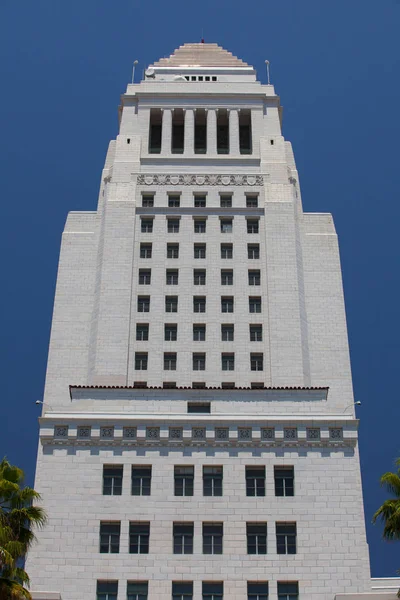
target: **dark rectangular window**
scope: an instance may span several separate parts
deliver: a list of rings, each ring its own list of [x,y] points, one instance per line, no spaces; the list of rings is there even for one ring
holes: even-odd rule
[[[194,527],[193,523],[173,523],[173,554],[193,554],[193,545]]]
[[[223,550],[223,523],[203,523],[203,554],[222,554]]]
[[[179,258],[179,244],[167,244],[167,258],[170,258],[175,259]]]
[[[206,244],[194,244],[194,258],[197,259],[205,259],[206,257]]]
[[[211,411],[211,402],[188,402],[187,408],[187,412],[190,413],[209,414]],[[202,382],[199,387],[199,382],[195,383],[191,386],[195,389],[203,389],[206,387]]]
[[[167,341],[177,341],[177,324],[165,324],[164,327],[164,340]]]
[[[205,389],[206,387],[206,386],[205,382],[192,382],[192,388],[195,389]],[[190,412],[189,408],[189,404],[193,404],[192,403],[188,403],[188,412]],[[192,411],[195,412],[197,411]],[[209,412],[211,411],[206,411]]]
[[[148,582],[141,581],[135,582],[131,582],[127,581],[127,600],[148,600]]]
[[[224,389],[235,389],[235,383],[233,382],[222,382],[221,384],[221,388]]]
[[[171,208],[176,208],[180,207],[180,196],[178,195],[169,194],[168,197],[168,207]]]
[[[234,311],[234,298],[231,296],[227,296],[225,297],[221,297],[221,312],[224,313],[233,313]]]
[[[267,554],[267,523],[246,523],[247,543],[247,550],[248,554]]]
[[[205,154],[207,151],[207,112],[203,109],[195,109],[194,128],[194,148],[195,154]]]
[[[176,313],[178,310],[178,297],[176,296],[166,296],[165,299],[165,311],[171,313]]]
[[[167,229],[168,233],[179,233],[180,225],[180,220],[178,219],[167,219]]]
[[[151,283],[151,270],[139,269],[139,284],[142,285],[150,285]]]
[[[143,353],[135,352],[135,370],[147,370],[148,362],[148,355],[147,353]]]
[[[248,259],[259,259],[260,255],[259,246],[259,244],[248,244]]]
[[[278,582],[277,586],[278,588],[278,600],[298,600],[299,596],[299,590],[297,582]]]
[[[251,325],[249,326],[250,330],[250,341],[262,341],[262,325]]]
[[[223,600],[223,582],[202,582],[202,600]]]
[[[100,522],[100,553],[119,553],[120,539],[120,522]]]
[[[255,286],[259,286],[260,284],[260,278],[261,278],[260,274],[260,270],[249,270],[248,273],[248,281],[249,285]]]
[[[164,353],[164,370],[176,370],[177,362],[177,357],[176,353]]]
[[[149,312],[150,310],[150,296],[138,296],[137,303],[137,311],[140,312]]]
[[[221,285],[233,285],[233,270],[221,270]]]
[[[203,466],[203,496],[222,496],[223,476],[223,466]]]
[[[150,243],[141,243],[140,246],[140,258],[148,259],[152,257],[152,244]]]
[[[147,194],[143,194],[142,197],[142,206],[145,207],[149,208],[154,206],[154,195]]]
[[[151,485],[152,469],[151,465],[133,465],[131,473],[131,494],[137,496],[149,496],[151,492]]]
[[[276,523],[276,529],[277,551],[278,554],[296,554],[296,523]]]
[[[258,196],[256,195],[247,195],[246,198],[246,207],[249,208],[257,208],[258,206]]]
[[[231,208],[232,206],[232,195],[221,195],[220,198],[220,207],[223,208]]]
[[[206,220],[195,219],[194,222],[194,233],[206,233]]]
[[[221,356],[221,367],[223,371],[233,371],[235,368],[235,357],[234,353],[222,353]]]
[[[248,219],[247,222],[247,233],[252,234],[258,234],[259,232],[259,220],[257,219]]]
[[[172,600],[193,600],[193,582],[172,582]]]
[[[249,297],[249,312],[252,313],[261,313],[261,297]]]
[[[192,364],[193,370],[205,370],[206,361],[206,357],[205,353],[193,353],[192,358]]]
[[[173,269],[167,269],[166,272],[166,284],[169,285],[178,285],[179,273],[180,272],[176,269],[172,270]]]
[[[184,118],[184,111],[181,109],[174,109],[172,112],[172,123],[171,146],[171,150],[172,154],[182,154],[184,151],[184,133],[185,129]]]
[[[117,600],[118,592],[118,581],[97,581],[96,596],[96,600]]]
[[[263,354],[261,353],[251,353],[250,356],[250,360],[251,370],[254,371],[262,371],[263,369]]]
[[[193,327],[193,341],[205,341],[206,337],[206,325],[200,325],[194,324]]]
[[[232,233],[233,229],[233,220],[231,219],[221,219],[220,222],[220,227],[221,233]]]
[[[243,109],[239,111],[239,145],[241,154],[252,154],[252,142],[251,111],[247,109]]]
[[[103,495],[122,495],[123,466],[116,465],[114,466],[108,465],[103,465]]]
[[[146,522],[130,522],[129,527],[129,553],[136,554],[149,554],[149,548],[150,523]]]
[[[152,233],[153,231],[153,219],[141,219],[141,232],[144,233]]]
[[[175,496],[193,496],[194,478],[194,466],[174,466],[174,492]]]
[[[221,244],[221,259],[232,259],[233,257],[233,245],[231,244]]]
[[[204,296],[194,296],[193,299],[193,311],[196,313],[205,313],[206,311],[206,297]]]
[[[159,109],[151,109],[150,112],[149,142],[149,153],[153,154],[157,154],[161,152],[162,128],[162,111]]]
[[[219,109],[217,112],[217,154],[229,154],[229,117],[228,113],[226,109]]]
[[[265,496],[265,466],[245,466],[246,488],[246,496]]]
[[[207,207],[206,206],[206,196],[204,195],[195,195],[194,198],[194,207],[199,208]]]
[[[275,496],[294,496],[294,466],[275,466],[274,469],[275,491]]]
[[[193,281],[194,285],[205,285],[206,283],[206,270],[195,269],[193,272],[193,277],[194,277]]]
[[[268,582],[247,582],[247,600],[268,600],[268,592],[269,594]]]
[[[234,341],[234,325],[232,324],[222,324],[221,327],[221,340],[224,341]]]

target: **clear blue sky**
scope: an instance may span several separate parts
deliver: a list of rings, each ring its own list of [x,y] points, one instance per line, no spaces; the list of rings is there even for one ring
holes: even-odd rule
[[[126,0],[0,0],[0,144],[1,186],[0,255],[2,259],[1,346],[0,453],[25,469],[29,482],[33,481],[37,439],[38,407],[33,403],[42,395],[61,232],[68,210],[95,210],[101,170],[109,140],[117,135],[117,105],[130,77],[133,59],[139,59],[138,71],[185,42],[200,41],[203,32],[206,42],[216,42],[255,66],[264,80],[264,59],[270,59],[272,80],[284,106],[284,136],[293,143],[306,211],[333,212],[340,241],[356,400],[360,400],[360,443],[367,527],[374,576],[392,576],[400,565],[400,544],[382,543],[380,528],[369,525],[374,511],[385,497],[379,486],[379,474],[394,467],[394,459],[400,455],[399,346],[399,238],[400,204],[398,176],[400,120],[399,34],[400,0],[246,0],[201,0],[142,1]]]

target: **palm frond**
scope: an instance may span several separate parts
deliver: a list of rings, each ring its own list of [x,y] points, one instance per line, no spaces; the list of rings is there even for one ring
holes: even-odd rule
[[[4,577],[0,577],[0,598],[3,600],[32,600],[32,597],[30,593],[24,586],[20,584],[15,580]]]
[[[380,482],[382,486],[386,487],[389,493],[394,495],[400,499],[400,476],[392,472],[388,472],[381,476]]]

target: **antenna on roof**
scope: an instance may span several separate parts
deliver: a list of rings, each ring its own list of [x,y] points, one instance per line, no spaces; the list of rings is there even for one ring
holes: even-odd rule
[[[205,43],[204,38],[204,31],[202,27],[201,36],[201,44],[204,44]]]
[[[270,70],[269,66],[270,64],[269,60],[265,60],[266,67],[267,73],[267,82],[269,86],[270,84]]]
[[[135,67],[137,66],[138,62],[138,60],[135,60],[133,64],[132,75],[132,84],[134,83]]]

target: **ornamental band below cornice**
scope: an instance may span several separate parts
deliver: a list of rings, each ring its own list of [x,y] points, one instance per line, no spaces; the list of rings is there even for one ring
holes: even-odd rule
[[[209,186],[263,186],[263,176],[259,175],[214,175],[176,174],[139,174],[137,177],[137,183],[140,185],[171,185],[175,186],[180,185],[200,186],[204,185]]]

